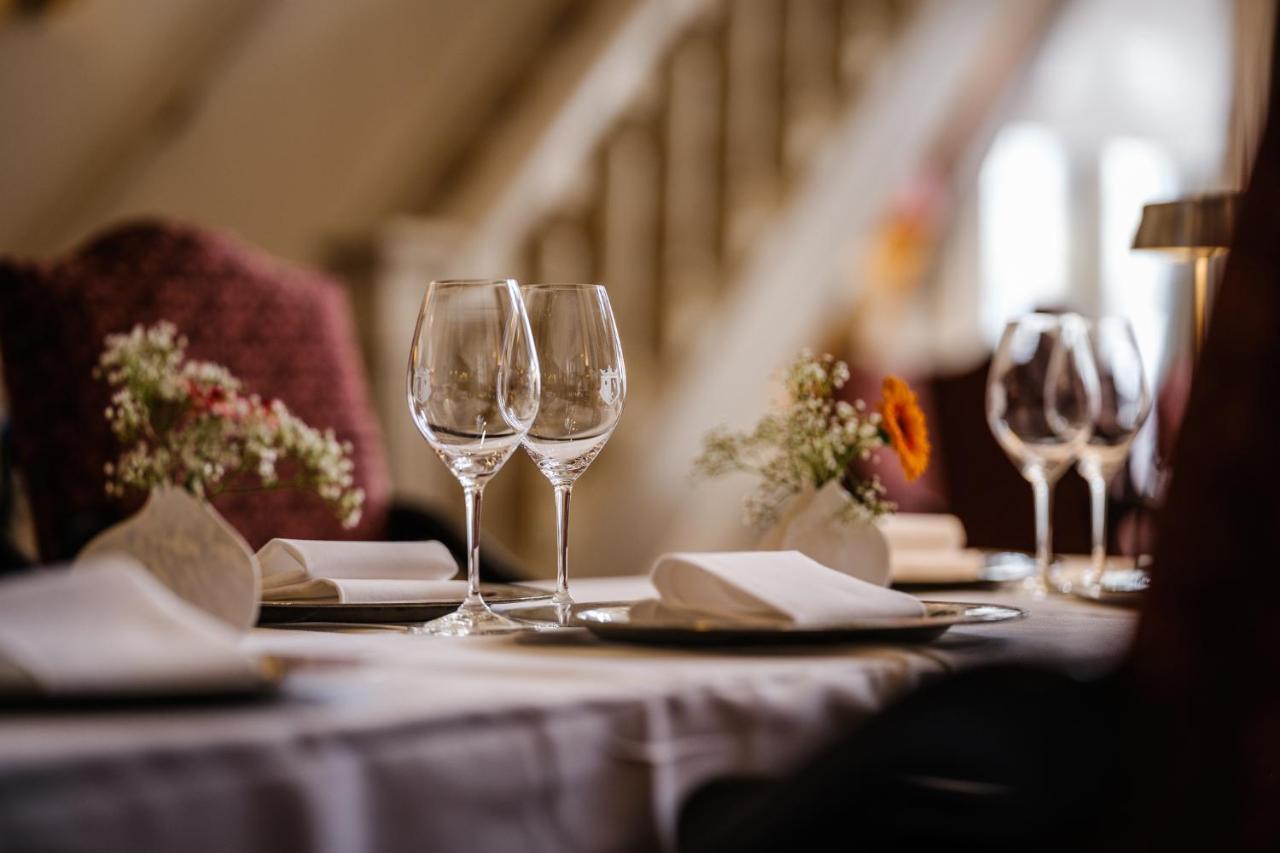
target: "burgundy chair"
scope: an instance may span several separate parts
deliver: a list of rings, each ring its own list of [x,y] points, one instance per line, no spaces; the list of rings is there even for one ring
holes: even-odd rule
[[[384,535],[390,511],[390,489],[379,431],[370,403],[345,294],[339,285],[323,275],[279,262],[224,233],[166,221],[142,219],[112,228],[64,258],[46,262],[0,259],[0,338],[10,407],[13,457],[27,487],[43,560],[69,559],[88,537],[133,508],[105,496],[103,467],[119,450],[103,416],[109,389],[91,375],[106,335],[168,319],[190,340],[189,356],[226,365],[253,392],[280,399],[309,424],[333,430],[354,445],[355,479],[367,496],[363,517],[356,529],[344,530],[325,505],[311,495],[290,491],[225,495],[215,505],[255,548],[273,536],[320,538],[368,538]]]

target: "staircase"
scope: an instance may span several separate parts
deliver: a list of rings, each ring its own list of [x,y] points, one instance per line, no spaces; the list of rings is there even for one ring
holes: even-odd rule
[[[541,81],[429,214],[393,222],[379,240],[378,329],[404,329],[403,339],[378,341],[374,369],[402,493],[445,507],[458,506],[457,489],[404,415],[404,350],[425,282],[441,276],[513,275],[524,281],[602,281],[609,287],[627,357],[629,392],[626,414],[608,449],[575,489],[574,569],[584,575],[636,572],[665,547],[719,547],[750,535],[736,526],[741,482],[693,488],[687,473],[703,432],[718,423],[746,424],[767,405],[768,378],[798,349],[833,327],[858,292],[851,274],[864,236],[885,212],[893,195],[936,153],[935,142],[955,121],[955,105],[972,101],[974,85],[985,85],[984,58],[1044,27],[1057,4],[1049,0],[1011,5],[980,0],[639,0],[595,5],[589,39],[550,58]],[[486,524],[545,574],[552,560],[551,490],[521,454],[495,482],[486,501]]]

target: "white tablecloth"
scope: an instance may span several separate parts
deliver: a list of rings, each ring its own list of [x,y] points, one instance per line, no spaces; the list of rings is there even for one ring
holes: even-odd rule
[[[1126,643],[1134,621],[1127,611],[1059,597],[1036,603],[1002,591],[949,591],[924,597],[1013,603],[1031,610],[1030,619],[1005,625],[954,629],[932,644],[911,646],[837,646],[821,649],[709,651],[662,650],[535,636],[512,638],[433,639],[400,634],[257,630],[246,641],[257,649],[336,662],[294,675],[280,698],[250,704],[0,713],[0,850],[367,851],[595,851],[669,848],[679,806],[690,791],[715,777],[783,773],[923,679],[969,664],[1018,658],[1065,662],[1087,673],[1106,667]],[[573,584],[578,600],[608,600],[648,594],[643,579],[583,579]]]

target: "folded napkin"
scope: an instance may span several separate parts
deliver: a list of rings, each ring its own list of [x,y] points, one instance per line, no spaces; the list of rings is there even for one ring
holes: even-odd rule
[[[801,626],[829,624],[868,618],[914,617],[924,615],[924,606],[912,596],[872,584],[831,569],[796,551],[676,553],[659,557],[650,575],[664,608],[696,612],[728,619],[782,621]]]
[[[457,564],[447,548],[438,541],[398,542],[368,542],[273,539],[257,553],[263,574],[263,601],[299,600],[353,603],[408,602],[459,595],[465,590],[465,582],[445,580],[458,573]]]
[[[895,583],[938,584],[971,582],[981,578],[987,559],[981,551],[965,548],[966,536],[962,523],[954,515],[899,513],[882,517],[878,523],[889,544],[891,581]]]
[[[263,682],[262,662],[241,650],[238,634],[223,622],[177,597],[131,557],[113,555],[93,558],[91,570],[59,568],[40,569],[0,583],[0,695],[33,692],[59,696],[194,693],[249,689]]]
[[[890,556],[891,578],[894,583],[917,584],[941,584],[974,582],[982,579],[987,560],[986,554],[976,549],[955,549],[951,550],[891,550]]]
[[[891,551],[953,551],[964,548],[966,541],[966,534],[962,523],[956,516],[948,514],[906,513],[895,513],[882,516],[878,521],[878,525],[888,541]]]

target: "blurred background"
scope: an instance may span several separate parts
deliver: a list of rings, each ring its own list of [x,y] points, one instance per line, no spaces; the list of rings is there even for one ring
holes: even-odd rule
[[[1240,186],[1262,96],[1273,4],[1264,0],[430,0],[62,0],[0,0],[0,252],[34,257],[63,254],[111,223],[153,213],[229,230],[276,256],[330,272],[347,288],[398,497],[458,518],[459,489],[410,423],[402,391],[408,342],[426,281],[452,275],[605,282],[621,328],[630,384],[625,416],[611,442],[574,491],[574,575],[639,573],[663,550],[749,546],[757,535],[740,521],[747,481],[695,482],[689,467],[708,428],[750,426],[777,393],[778,372],[802,346],[839,355],[855,369],[849,392],[873,400],[885,371],[910,379],[930,416],[937,454],[929,476],[908,488],[886,466],[885,479],[903,508],[959,513],[975,546],[1031,547],[1031,493],[988,435],[982,407],[986,362],[1007,318],[1039,306],[1130,317],[1163,406],[1136,449],[1131,474],[1115,487],[1116,549],[1132,549],[1125,520],[1152,490],[1161,444],[1171,433],[1188,354],[1190,269],[1129,248],[1144,203]],[[551,488],[521,453],[486,491],[485,525],[537,576],[554,567]],[[1087,551],[1085,486],[1069,473],[1058,493],[1059,551]]]

